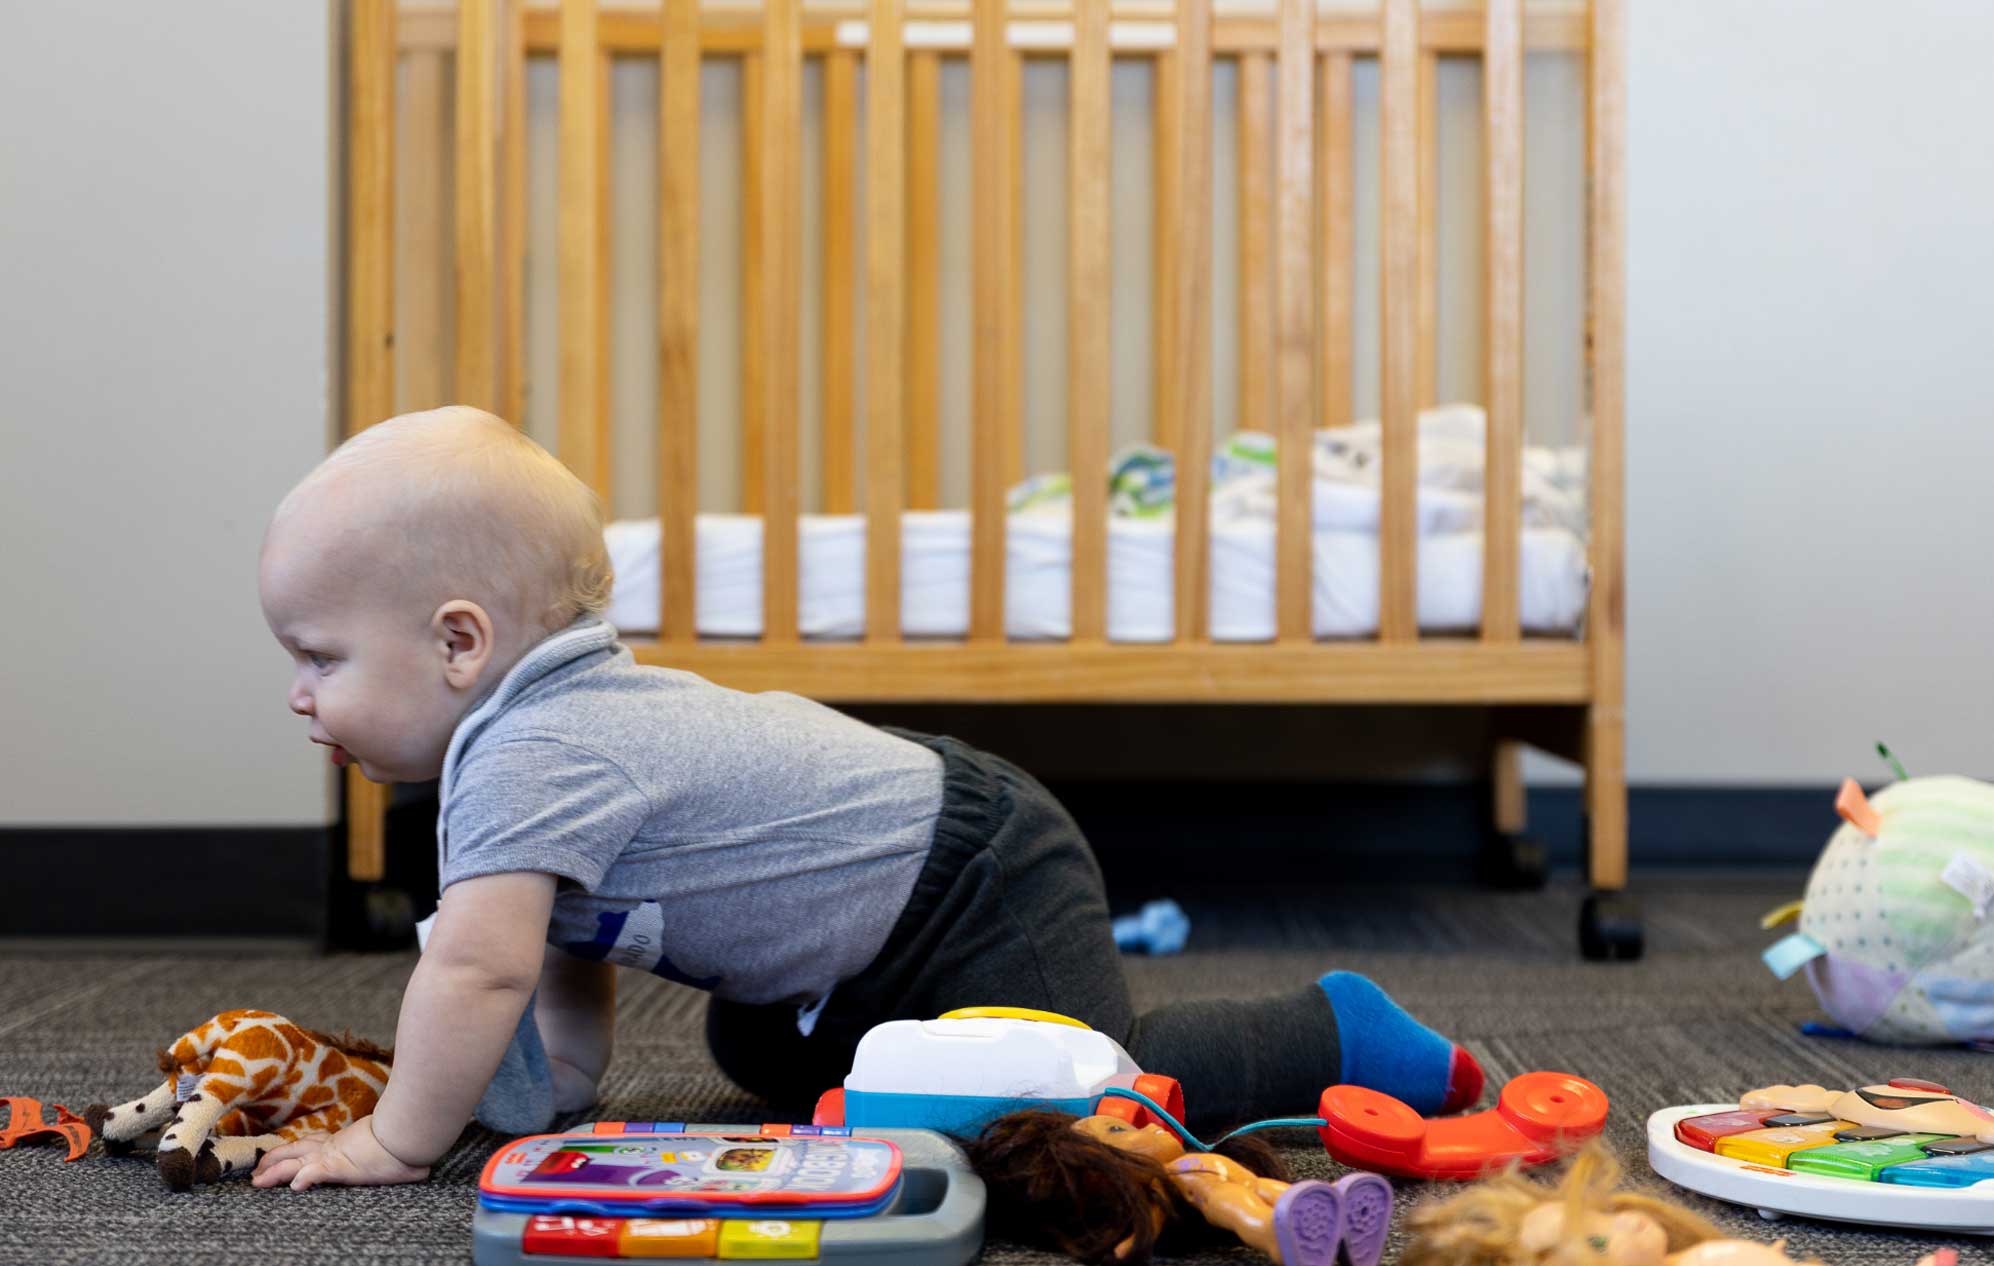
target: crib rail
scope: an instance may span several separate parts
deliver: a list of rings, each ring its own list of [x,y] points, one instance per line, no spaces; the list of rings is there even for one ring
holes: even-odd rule
[[[1609,720],[1586,753],[1617,765],[1621,661],[1621,0],[1525,15],[1520,0],[1488,0],[1481,11],[1422,12],[1415,0],[1382,0],[1375,13],[1318,13],[1311,0],[1273,0],[1270,14],[1214,15],[1211,0],[1145,6],[881,0],[805,12],[798,0],[742,7],[671,0],[635,7],[469,0],[440,8],[349,0],[348,423],[356,429],[400,409],[460,399],[521,419],[524,405],[525,81],[529,58],[558,63],[558,455],[607,500],[611,488],[608,69],[615,58],[657,58],[659,93],[657,501],[661,526],[661,629],[640,653],[749,688],[781,687],[838,699],[1245,699],[1587,704]],[[1108,508],[1100,479],[1075,479],[1070,641],[1017,643],[1005,636],[1005,491],[1021,474],[1021,75],[1027,57],[1067,62],[1068,469],[1099,473],[1110,453],[1110,70],[1118,59],[1154,62],[1153,437],[1176,454],[1175,641],[1156,647],[1108,643]],[[1521,635],[1524,58],[1539,52],[1586,58],[1590,600],[1582,637],[1552,640]],[[1436,68],[1455,56],[1483,65],[1483,399],[1487,409],[1482,624],[1477,637],[1423,637],[1418,624],[1417,409],[1434,402],[1437,375]],[[695,622],[700,315],[700,71],[710,59],[739,59],[743,80],[741,508],[763,516],[763,634],[750,644],[700,639]],[[1380,606],[1376,640],[1323,642],[1311,633],[1311,435],[1353,416],[1354,68],[1375,58],[1380,82]],[[960,57],[969,62],[972,138],[971,586],[967,639],[937,646],[901,635],[900,514],[940,504],[941,64]],[[1213,439],[1213,250],[1237,250],[1241,416],[1270,419],[1278,438],[1274,643],[1226,645],[1211,640],[1207,459]],[[798,611],[800,297],[804,239],[802,90],[805,59],[822,61],[822,506],[867,517],[865,635],[855,642],[804,641]],[[455,212],[396,230],[397,58],[409,60],[402,126],[417,117],[432,150],[447,105],[454,153],[432,153],[430,196],[449,188]],[[1238,242],[1213,243],[1213,67],[1230,58],[1240,67]],[[395,338],[397,266],[426,255],[429,279],[449,260],[453,287],[411,276],[404,338]],[[862,331],[847,319],[863,279]]]

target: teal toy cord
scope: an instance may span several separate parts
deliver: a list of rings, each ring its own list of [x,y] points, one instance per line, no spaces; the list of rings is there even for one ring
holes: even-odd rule
[[[1233,1137],[1258,1130],[1283,1127],[1318,1128],[1326,1126],[1329,1122],[1319,1117],[1276,1118],[1250,1123],[1231,1131],[1209,1146],[1198,1139],[1164,1107],[1146,1095],[1132,1089],[1109,1087],[1103,1093],[1103,1098],[1110,1097],[1123,1098],[1137,1102],[1168,1127],[1190,1148],[1202,1152],[1210,1152]]]

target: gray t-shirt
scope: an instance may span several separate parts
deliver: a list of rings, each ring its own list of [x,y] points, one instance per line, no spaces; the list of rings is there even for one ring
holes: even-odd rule
[[[929,847],[942,796],[941,762],[935,752],[793,694],[734,692],[688,672],[638,665],[608,623],[589,616],[535,645],[454,731],[441,775],[438,835],[440,885],[499,872],[534,871],[561,877],[548,940],[578,955],[644,969],[743,1003],[815,1003],[874,959],[906,902]]]

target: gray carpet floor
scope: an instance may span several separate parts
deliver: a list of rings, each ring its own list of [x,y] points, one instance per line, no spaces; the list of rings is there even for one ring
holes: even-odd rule
[[[1336,966],[1369,973],[1422,1018],[1470,1045],[1498,1087],[1507,1076],[1540,1067],[1575,1071],[1602,1085],[1614,1101],[1606,1139],[1645,1182],[1642,1121],[1657,1106],[1734,1099],[1744,1088],[1784,1080],[1853,1085],[1895,1075],[1926,1075],[1985,1102],[1994,1091],[1994,1063],[1962,1051],[1909,1051],[1800,1036],[1795,1024],[1817,1014],[1804,983],[1775,981],[1758,962],[1760,912],[1799,893],[1803,874],[1718,875],[1655,873],[1635,882],[1647,912],[1648,955],[1638,964],[1583,964],[1573,948],[1578,889],[1565,884],[1537,894],[1495,895],[1464,888],[1216,889],[1183,900],[1193,917],[1192,950],[1176,957],[1127,961],[1139,1003],[1284,987]],[[162,1189],[148,1159],[90,1156],[70,1164],[45,1147],[0,1152],[0,1263],[196,1262],[281,1263],[468,1261],[476,1174],[500,1140],[473,1129],[420,1187],[258,1191],[239,1181],[176,1196]],[[390,1039],[411,956],[289,956],[262,948],[198,951],[154,944],[141,948],[7,948],[0,958],[0,1091],[81,1106],[131,1097],[154,1084],[153,1051],[193,1023],[232,1005],[278,1009],[307,1024]],[[702,1049],[700,994],[631,974],[619,1003],[618,1051],[596,1115],[612,1119],[760,1120],[759,1106],[722,1079]],[[1793,1253],[1836,1264],[1909,1264],[1944,1240],[1801,1222],[1770,1227],[1753,1214],[1682,1193],[1686,1202],[1745,1237],[1788,1236]],[[1274,1136],[1301,1176],[1338,1173],[1306,1132]],[[994,1242],[982,1259],[1001,1266],[1063,1260]],[[1434,1194],[1440,1188],[1402,1183],[1399,1209]],[[1255,1255],[1230,1249],[1177,1260],[1245,1262]],[[1977,1244],[1963,1258],[1986,1260]]]

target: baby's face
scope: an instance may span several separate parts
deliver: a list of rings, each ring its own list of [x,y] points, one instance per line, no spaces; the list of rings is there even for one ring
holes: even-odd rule
[[[314,538],[307,525],[283,524],[273,530],[263,556],[259,586],[267,623],[295,665],[287,701],[292,710],[310,721],[310,740],[328,746],[333,764],[356,763],[364,775],[377,782],[421,781],[439,776],[450,737],[469,700],[445,678],[449,648],[430,623],[431,610],[414,611],[391,576],[355,574],[340,565],[338,543]]]

